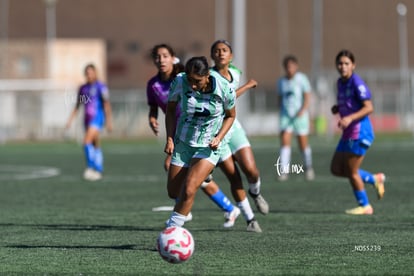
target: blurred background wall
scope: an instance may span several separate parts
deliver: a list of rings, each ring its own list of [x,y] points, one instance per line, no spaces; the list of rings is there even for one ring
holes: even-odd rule
[[[151,135],[148,125],[145,89],[147,80],[157,72],[149,56],[152,45],[165,42],[172,46],[183,63],[192,55],[209,55],[210,46],[215,39],[224,38],[233,43],[236,66],[242,66],[245,78],[255,78],[260,85],[241,98],[238,113],[249,135],[274,135],[278,133],[278,106],[275,88],[276,79],[282,75],[281,59],[287,54],[294,54],[299,58],[300,69],[311,78],[314,93],[311,110],[314,124],[313,133],[320,135],[331,135],[335,132],[334,119],[328,112],[335,99],[335,83],[337,76],[334,65],[335,54],[343,48],[350,49],[356,55],[357,71],[367,82],[372,91],[376,111],[372,118],[377,131],[410,131],[414,129],[414,78],[412,67],[414,56],[412,49],[414,34],[414,0],[395,1],[391,0],[328,0],[152,0],[0,0],[0,139],[56,139],[61,137],[63,127],[74,104],[77,87],[83,82],[83,67],[91,61],[98,66],[100,77],[109,84],[114,114],[116,137],[138,137]],[[79,119],[79,124],[70,131],[69,136],[79,137],[83,133]]]

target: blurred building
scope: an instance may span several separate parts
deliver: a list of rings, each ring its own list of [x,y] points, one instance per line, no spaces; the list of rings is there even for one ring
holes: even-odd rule
[[[79,62],[66,65],[74,59],[57,59],[63,52],[71,47],[70,41],[85,39],[103,44],[104,61],[99,62],[103,76],[114,93],[131,92],[144,96],[146,81],[156,72],[148,53],[154,44],[167,43],[173,46],[183,62],[191,55],[209,55],[210,46],[215,39],[222,38],[233,41],[233,6],[236,0],[151,0],[0,0],[0,47],[10,49],[0,53],[0,79],[16,78],[12,70],[22,73],[18,78],[39,78],[60,75],[55,71],[62,66],[82,78],[82,63],[87,62],[88,55]],[[257,79],[259,86],[254,94],[248,94],[250,113],[270,113],[272,117],[276,111],[276,97],[274,91],[276,79],[282,74],[281,61],[284,55],[290,53],[298,56],[302,70],[311,77],[316,95],[313,107],[315,115],[328,113],[328,106],[332,100],[335,78],[334,58],[339,49],[348,48],[355,53],[359,70],[378,95],[376,104],[380,113],[405,114],[414,112],[414,100],[406,101],[407,97],[414,98],[410,83],[403,92],[401,81],[402,62],[408,71],[414,62],[414,54],[409,47],[406,54],[402,55],[402,43],[414,45],[414,28],[407,28],[406,42],[401,39],[401,17],[396,10],[397,2],[392,0],[349,0],[345,1],[333,0],[245,0],[246,6],[246,77]],[[414,26],[414,17],[410,14],[414,6],[414,0],[402,0],[409,11],[404,18],[407,27]],[[51,41],[60,45],[61,53],[52,57],[46,48]],[[31,52],[38,53],[33,56],[22,53],[16,45],[27,44]],[[266,124],[266,115],[259,118]],[[399,128],[402,123],[397,121],[395,128]],[[140,102],[145,106],[145,99]],[[252,127],[250,132],[257,131]],[[269,124],[274,124],[273,118]]]

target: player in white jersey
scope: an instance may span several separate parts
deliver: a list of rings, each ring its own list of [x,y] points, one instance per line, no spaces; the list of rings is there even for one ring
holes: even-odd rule
[[[299,146],[303,156],[304,161],[305,175],[305,180],[313,180],[315,176],[312,166],[312,155],[311,148],[308,142],[309,126],[310,125],[308,108],[310,103],[311,87],[310,83],[306,75],[298,71],[298,61],[295,56],[289,55],[283,59],[283,66],[286,74],[277,81],[277,89],[279,97],[280,107],[280,134],[281,138],[280,159],[280,164],[281,168],[289,168],[291,153],[291,148],[292,132],[297,136]],[[289,172],[287,169],[282,171],[279,177],[279,181],[284,181],[288,179]]]
[[[269,213],[269,205],[260,193],[260,189],[261,183],[259,171],[257,168],[253,152],[249,141],[246,134],[237,118],[225,139],[228,140],[228,144],[232,153],[222,157],[223,162],[220,162],[219,165],[230,181],[235,181],[240,183],[241,189],[236,185],[232,185],[232,190],[233,194],[238,193],[238,198],[235,197],[240,209],[247,211],[245,217],[248,222],[254,218],[253,213],[248,211],[250,207],[246,205],[248,201],[243,188],[240,175],[237,168],[234,163],[236,160],[246,177],[249,183],[249,193],[252,197],[259,211],[263,214]],[[218,40],[211,45],[211,58],[215,61],[215,66],[211,69],[220,74],[221,78],[225,79],[236,91],[237,98],[249,89],[256,87],[257,82],[251,79],[244,85],[239,87],[241,75],[241,71],[230,63],[233,57],[232,52],[232,48],[229,42],[225,40]],[[233,186],[239,188],[233,192]]]
[[[166,116],[167,141],[164,152],[173,155],[168,173],[168,193],[171,198],[179,198],[168,221],[166,226],[183,226],[194,202],[195,195],[198,189],[214,168],[226,147],[222,141],[233,123],[235,118],[235,92],[226,81],[222,81],[217,73],[210,72],[206,57],[193,57],[186,64],[184,73],[178,75],[174,80],[170,88]],[[181,114],[176,125],[176,110],[178,104],[181,109]]]

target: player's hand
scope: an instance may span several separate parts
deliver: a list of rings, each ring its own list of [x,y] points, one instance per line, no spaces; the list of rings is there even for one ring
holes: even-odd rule
[[[221,142],[221,141],[218,137],[214,137],[210,143],[209,145],[211,149],[216,150],[217,150]]]
[[[171,155],[173,153],[174,149],[174,142],[172,138],[167,138],[167,141],[165,146],[164,151],[166,154]]]
[[[112,121],[108,121],[106,125],[106,128],[108,132],[112,132],[113,128],[113,126]]]
[[[338,105],[333,105],[331,108],[332,115],[333,113],[334,115],[338,113],[339,111]]]
[[[156,118],[152,117],[149,120],[149,124],[152,130],[156,136],[158,136],[159,130],[159,124]]]
[[[338,127],[342,129],[342,130],[347,128],[352,122],[352,118],[348,116],[341,118],[338,122]]]
[[[257,81],[253,79],[249,79],[249,82],[248,80],[247,84],[249,88],[253,88],[257,87],[258,83]]]

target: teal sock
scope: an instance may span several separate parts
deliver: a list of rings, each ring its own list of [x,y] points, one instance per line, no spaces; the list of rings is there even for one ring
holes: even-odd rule
[[[223,192],[219,189],[215,194],[210,196],[210,199],[225,212],[231,212],[234,208],[234,207],[231,202]]]
[[[93,145],[91,144],[85,144],[84,146],[84,150],[86,162],[88,168],[95,168],[95,161],[94,163],[95,155],[95,149]]]
[[[369,202],[367,194],[365,190],[361,190],[361,191],[354,190],[354,194],[357,201],[360,206],[365,206],[369,205]]]
[[[358,172],[364,183],[371,184],[371,185],[375,185],[375,179],[374,175],[369,172],[365,171],[361,169],[359,169]]]
[[[103,154],[101,148],[95,148],[95,153],[94,164],[95,170],[99,172],[103,172]]]

